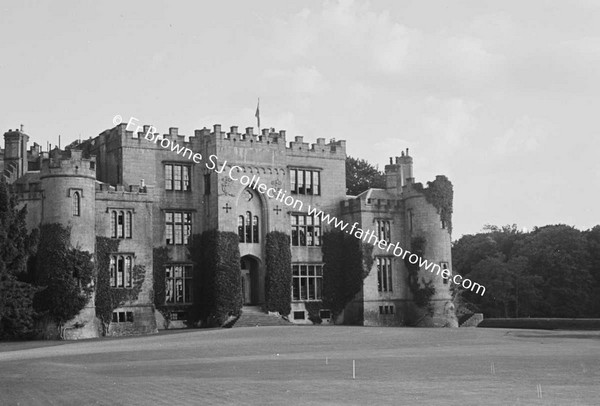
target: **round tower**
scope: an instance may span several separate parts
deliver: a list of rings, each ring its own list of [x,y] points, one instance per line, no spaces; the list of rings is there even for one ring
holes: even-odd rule
[[[422,260],[429,261],[423,265],[418,273],[419,285],[423,287],[421,280],[431,281],[435,291],[430,301],[432,313],[431,317],[425,317],[421,323],[425,325],[442,327],[446,326],[457,327],[457,321],[452,300],[451,283],[452,268],[451,255],[451,237],[448,223],[442,219],[441,210],[435,207],[433,203],[429,202],[426,197],[426,191],[421,192],[409,181],[408,190],[405,189],[406,228],[410,243],[411,250],[416,248],[411,246],[418,237],[422,238],[423,246]],[[447,273],[443,273],[444,269],[448,269]],[[450,274],[450,278],[443,278]]]
[[[50,152],[50,158],[43,161],[40,173],[41,186],[43,191],[42,212],[42,224],[58,223],[71,229],[71,246],[94,254],[95,247],[95,158],[82,158],[82,151],[76,150],[63,151],[56,149]],[[98,336],[98,328],[95,315],[94,300],[93,295],[90,301],[79,315],[65,325],[65,338],[89,338]]]

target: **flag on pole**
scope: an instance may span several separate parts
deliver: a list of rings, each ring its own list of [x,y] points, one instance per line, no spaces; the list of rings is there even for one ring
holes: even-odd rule
[[[259,133],[260,131],[260,113],[259,108],[260,98],[258,98],[257,106],[255,116],[257,120],[257,122]]]

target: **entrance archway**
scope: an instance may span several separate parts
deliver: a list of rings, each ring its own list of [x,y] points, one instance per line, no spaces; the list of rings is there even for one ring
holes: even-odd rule
[[[242,294],[244,305],[256,305],[259,303],[258,296],[258,269],[259,265],[257,259],[251,255],[247,255],[242,257],[240,262]]]

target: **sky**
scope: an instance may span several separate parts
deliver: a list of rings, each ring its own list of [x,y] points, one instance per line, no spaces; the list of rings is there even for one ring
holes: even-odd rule
[[[192,135],[194,130],[220,123],[224,128],[256,126],[255,109],[260,96],[261,126],[287,130],[288,141],[301,134],[308,143],[320,138],[346,140],[348,155],[365,159],[382,169],[392,156],[410,148],[416,181],[425,183],[444,173],[454,184],[453,239],[480,231],[485,224],[517,224],[520,229],[562,223],[586,230],[600,223],[600,140],[597,123],[600,88],[600,0],[548,1],[306,1],[255,0],[251,1],[111,2],[73,1],[41,2],[0,2],[0,128],[1,132],[23,125],[32,142],[57,144],[60,133],[62,147],[75,139],[93,137],[112,126],[115,115],[153,125],[163,133],[176,126],[182,134]]]

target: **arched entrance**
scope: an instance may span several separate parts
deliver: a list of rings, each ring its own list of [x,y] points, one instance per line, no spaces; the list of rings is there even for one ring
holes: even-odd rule
[[[258,261],[254,256],[247,255],[242,257],[240,262],[242,294],[244,305],[256,305],[259,303],[258,286],[258,270],[259,266]]]

